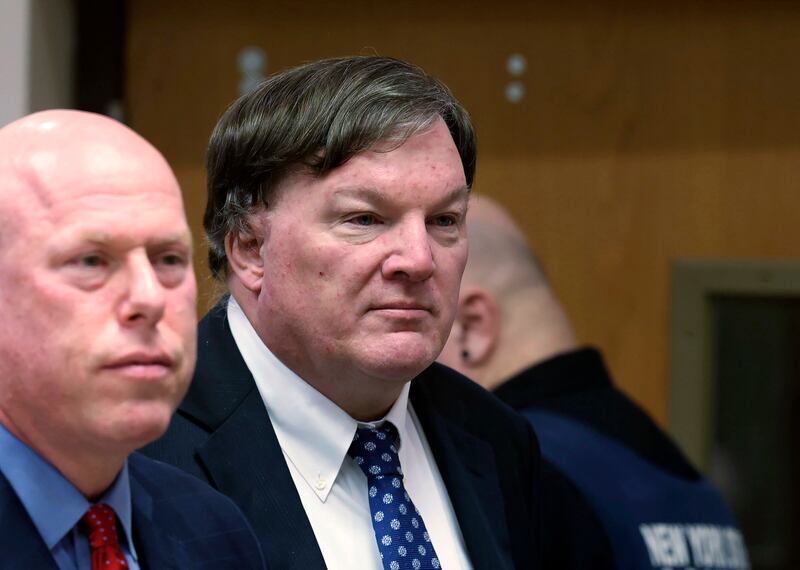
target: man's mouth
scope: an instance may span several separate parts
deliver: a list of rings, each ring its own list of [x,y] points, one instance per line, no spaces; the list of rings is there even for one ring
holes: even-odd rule
[[[175,364],[175,359],[165,352],[156,352],[138,351],[125,354],[115,358],[106,363],[102,368],[121,373],[126,376],[144,380],[153,379],[159,379],[171,371]]]
[[[422,318],[432,314],[432,307],[428,304],[412,301],[393,301],[375,304],[369,310],[377,313],[389,318],[408,319]]]

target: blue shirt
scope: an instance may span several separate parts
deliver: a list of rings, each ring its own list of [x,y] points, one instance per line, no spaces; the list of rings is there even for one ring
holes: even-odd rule
[[[10,433],[4,426],[0,423],[0,470],[13,488],[48,548],[60,570],[91,570],[90,550],[87,535],[79,530],[77,524],[92,504],[58,470],[33,450]],[[140,570],[132,538],[130,481],[126,462],[111,487],[96,502],[108,504],[115,512],[124,531],[118,538],[131,570]]]

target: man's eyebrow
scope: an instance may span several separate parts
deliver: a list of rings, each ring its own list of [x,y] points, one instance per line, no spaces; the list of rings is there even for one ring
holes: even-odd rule
[[[366,201],[374,201],[382,204],[386,199],[383,191],[369,186],[347,186],[334,190],[333,197],[354,198]],[[468,198],[470,193],[470,188],[465,185],[459,185],[448,192],[436,205],[438,207],[462,198]]]
[[[468,200],[471,191],[469,187],[465,185],[463,185],[455,188],[448,192],[436,205],[440,207],[451,203],[458,200],[463,199]]]
[[[334,190],[333,195],[335,197],[352,198],[356,198],[364,200],[380,200],[382,197],[382,193],[380,190],[367,186],[345,186]]]
[[[158,236],[147,241],[148,245],[160,246],[164,245],[165,246],[177,244],[191,245],[192,241],[192,237],[190,231],[186,231],[182,232],[177,232],[163,236]]]
[[[113,243],[125,243],[137,240],[126,233],[115,234],[112,232],[88,232],[79,236],[79,240],[85,242],[97,245],[107,245]],[[148,247],[161,247],[179,244],[184,245],[191,245],[192,240],[190,231],[178,232],[153,237],[145,242]]]

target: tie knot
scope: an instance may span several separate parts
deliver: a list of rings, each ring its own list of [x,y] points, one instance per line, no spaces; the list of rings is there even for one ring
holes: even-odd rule
[[[358,428],[349,449],[348,454],[361,469],[367,477],[381,477],[387,475],[403,475],[399,460],[397,444],[398,433],[394,425],[386,421],[380,428]]]
[[[116,516],[114,510],[109,506],[105,504],[97,504],[90,507],[81,519],[89,529],[90,542],[106,542],[117,543]]]
[[[126,570],[129,566],[121,549],[118,542],[115,511],[107,504],[97,504],[90,507],[81,519],[88,530],[92,570]]]

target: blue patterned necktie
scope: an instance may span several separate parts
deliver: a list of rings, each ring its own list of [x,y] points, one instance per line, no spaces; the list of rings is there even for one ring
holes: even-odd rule
[[[405,489],[396,443],[397,431],[393,424],[386,422],[379,428],[358,428],[348,452],[367,477],[369,501],[373,526],[384,570],[435,570],[441,567],[422,518]]]

